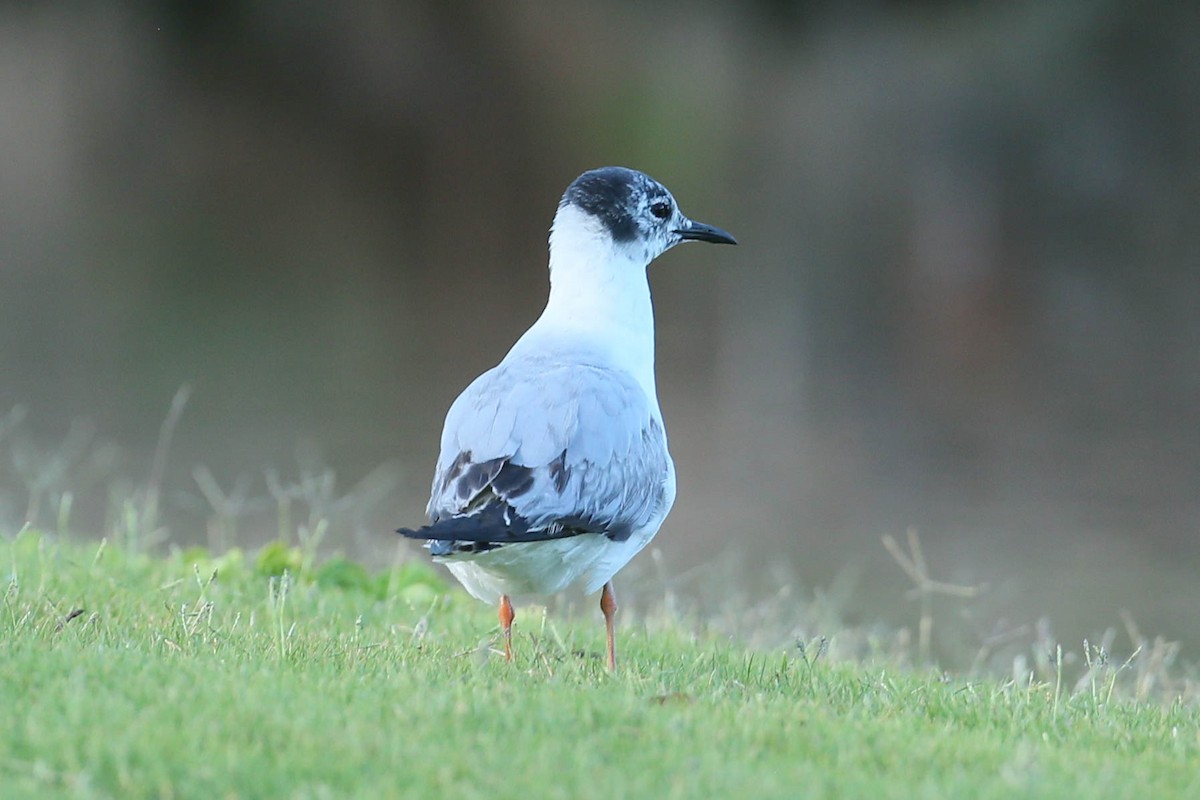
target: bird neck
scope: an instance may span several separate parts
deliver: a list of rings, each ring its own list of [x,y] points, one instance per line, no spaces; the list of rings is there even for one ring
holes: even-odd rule
[[[653,404],[657,403],[654,369],[654,325],[652,304],[645,265],[603,236],[564,236],[556,229],[550,252],[550,292],[545,310],[526,336],[531,338],[555,342],[570,342],[611,365],[634,375]]]
[[[645,266],[617,256],[589,257],[576,254],[565,258],[552,256],[550,270],[550,291],[545,314],[570,327],[584,329],[600,329],[607,335],[615,328],[643,338],[647,347],[653,348],[653,310]]]

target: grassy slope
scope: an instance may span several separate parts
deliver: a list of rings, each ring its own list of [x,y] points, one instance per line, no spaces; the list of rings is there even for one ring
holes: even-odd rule
[[[1191,797],[1200,796],[1200,713],[1193,707],[1103,703],[1104,687],[1055,702],[1052,688],[954,682],[862,665],[807,663],[791,654],[751,654],[729,643],[683,633],[621,629],[624,664],[615,678],[600,668],[601,626],[595,619],[570,624],[528,613],[518,619],[518,661],[510,667],[488,650],[494,620],[489,610],[456,593],[439,598],[427,571],[409,566],[373,583],[345,563],[320,573],[296,564],[310,578],[284,584],[263,576],[236,556],[191,565],[179,556],[164,560],[28,535],[0,542],[0,793],[5,797],[626,797]]]

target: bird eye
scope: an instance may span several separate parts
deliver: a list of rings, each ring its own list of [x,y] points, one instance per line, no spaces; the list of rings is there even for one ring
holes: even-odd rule
[[[660,201],[653,204],[650,209],[652,214],[659,219],[665,219],[669,217],[671,213],[671,207],[669,203],[665,201]]]

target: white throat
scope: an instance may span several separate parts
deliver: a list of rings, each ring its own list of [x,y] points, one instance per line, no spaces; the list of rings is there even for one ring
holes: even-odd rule
[[[510,356],[516,355],[536,341],[540,350],[551,344],[569,341],[586,349],[611,366],[628,372],[636,378],[654,407],[658,407],[654,371],[654,325],[652,304],[646,272],[648,260],[642,247],[617,245],[595,219],[571,206],[564,206],[557,212],[550,238],[550,291],[547,304],[541,316],[512,349]]]

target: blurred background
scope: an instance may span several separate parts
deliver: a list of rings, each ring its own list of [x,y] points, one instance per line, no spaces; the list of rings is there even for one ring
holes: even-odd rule
[[[546,234],[561,191],[583,169],[616,163],[644,169],[670,187],[688,215],[735,232],[740,248],[680,247],[653,265],[660,394],[679,474],[679,501],[657,540],[657,580],[709,599],[769,596],[786,582],[802,598],[834,596],[847,623],[911,623],[910,583],[880,541],[916,529],[933,577],[983,589],[944,604],[964,640],[1049,620],[1071,642],[1121,623],[1123,609],[1144,629],[1181,640],[1193,660],[1200,649],[1200,146],[1200,6],[1192,3],[1048,2],[578,2],[454,3],[143,2],[102,4],[4,3],[0,19],[0,521],[99,534],[121,517],[120,492],[154,491],[161,529],[173,542],[252,546],[275,536],[284,483],[341,503],[323,542],[374,564],[395,556],[392,528],[421,521],[444,410],[471,378],[497,361],[540,311],[546,295]],[[153,455],[180,387],[191,389],[164,457]]]

